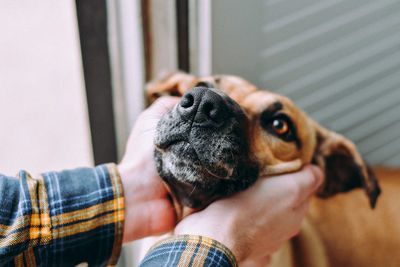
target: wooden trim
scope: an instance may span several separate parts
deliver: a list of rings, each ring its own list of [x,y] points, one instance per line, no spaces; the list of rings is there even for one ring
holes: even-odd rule
[[[152,53],[152,49],[151,42],[152,44],[151,31],[151,25],[150,10],[151,6],[149,1],[147,0],[141,0],[142,17],[143,35],[143,49],[144,53],[145,69],[145,81],[147,82],[151,80],[152,76],[152,71],[153,67],[152,60],[153,62]]]
[[[176,8],[177,30],[177,35],[178,57],[178,68],[183,71],[190,72],[190,57],[189,24],[189,0],[176,0]]]
[[[189,0],[189,32],[190,62],[190,72],[198,76],[207,76],[212,74],[211,66],[211,48],[212,44],[211,17],[211,0]]]
[[[176,71],[178,68],[178,58],[177,39],[176,0],[142,0],[142,13],[143,35],[145,56],[146,82],[157,77],[164,72]]]
[[[117,158],[116,139],[114,121],[110,67],[108,49],[106,0],[100,0],[95,1],[87,0],[76,0],[76,7],[81,46],[83,67],[86,90],[89,118],[91,133],[94,161],[96,165],[108,162],[116,162]]]

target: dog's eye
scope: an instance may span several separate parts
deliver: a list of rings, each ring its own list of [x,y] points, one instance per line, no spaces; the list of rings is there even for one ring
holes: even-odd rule
[[[274,119],[271,124],[272,128],[276,133],[280,135],[284,135],[288,133],[290,130],[288,123],[285,120],[281,119]]]
[[[282,113],[278,114],[270,114],[267,112],[263,112],[260,117],[260,122],[263,129],[287,142],[296,141],[296,131],[293,123],[287,115]]]

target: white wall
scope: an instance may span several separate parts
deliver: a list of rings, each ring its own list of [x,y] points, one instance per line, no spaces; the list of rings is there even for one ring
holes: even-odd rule
[[[14,175],[22,168],[33,173],[92,165],[93,163],[87,114],[86,99],[82,74],[79,42],[76,22],[74,0],[60,1],[43,0],[39,2],[24,0],[15,1],[11,0],[1,1],[0,16],[0,173]]]

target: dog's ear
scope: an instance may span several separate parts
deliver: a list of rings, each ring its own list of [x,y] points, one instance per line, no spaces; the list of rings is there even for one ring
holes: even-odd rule
[[[371,207],[374,208],[378,197],[380,193],[380,189],[377,180],[372,171],[365,163],[352,142],[341,135],[328,130],[318,125],[316,127],[316,136],[317,140],[316,149],[314,155],[314,162],[318,165],[325,171],[326,181],[320,192],[317,194],[321,197],[327,197],[337,194],[335,193],[345,192],[357,188],[363,188],[369,198]]]
[[[202,81],[198,82],[195,86],[196,87],[211,88],[215,88],[213,84],[207,81]]]
[[[176,72],[174,73],[170,73],[161,78],[159,78],[151,82],[146,85],[146,91],[147,97],[150,103],[154,102],[158,97],[165,95],[177,96],[181,96],[187,91],[196,85],[199,79],[195,76],[181,72]]]

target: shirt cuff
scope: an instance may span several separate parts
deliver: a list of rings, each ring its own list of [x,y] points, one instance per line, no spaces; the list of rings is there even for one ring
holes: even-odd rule
[[[124,200],[122,184],[116,165],[111,163],[100,165],[94,168],[84,168],[43,174],[47,192],[52,234],[51,242],[47,246],[51,251],[55,251],[54,259],[55,267],[58,263],[77,262],[86,262],[91,266],[116,266],[121,251],[124,220]]]
[[[141,263],[139,267],[152,266],[191,266],[195,263],[196,266],[220,266],[227,267],[238,266],[235,258],[232,252],[227,247],[215,240],[205,237],[194,235],[180,235],[170,237],[159,242],[154,245],[147,254]]]
[[[110,258],[106,266],[116,266],[121,253],[122,245],[122,238],[124,230],[125,209],[124,204],[124,193],[121,178],[117,167],[114,163],[110,163],[106,165],[109,172],[111,181],[112,181],[115,200],[114,203],[114,220],[115,228],[114,241],[112,253]]]

